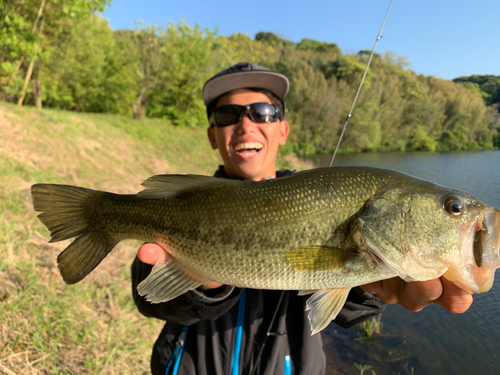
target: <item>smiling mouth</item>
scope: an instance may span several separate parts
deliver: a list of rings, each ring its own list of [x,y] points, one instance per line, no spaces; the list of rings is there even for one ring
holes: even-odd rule
[[[241,156],[245,156],[247,157],[256,155],[263,147],[262,143],[256,142],[247,142],[243,143],[240,143],[236,144],[234,148],[237,154]]]

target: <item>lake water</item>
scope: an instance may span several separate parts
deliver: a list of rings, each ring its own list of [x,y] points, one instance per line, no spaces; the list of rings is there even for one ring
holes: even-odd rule
[[[500,374],[500,278],[489,293],[474,296],[473,306],[465,314],[452,314],[435,305],[430,305],[420,312],[412,313],[397,305],[388,305],[386,311],[382,315],[382,324],[381,335],[368,340],[359,339],[364,333],[359,329],[345,330],[333,324],[324,331],[325,351],[327,355],[328,374],[360,374],[354,364],[369,364],[377,374],[469,374],[478,375]],[[383,167],[397,170],[444,185],[467,191],[486,204],[500,208],[500,151],[482,151],[478,152],[438,153],[398,153],[337,155],[333,166],[348,165],[361,165]],[[331,155],[311,158],[316,166],[328,166]],[[371,374],[370,369],[364,374]]]

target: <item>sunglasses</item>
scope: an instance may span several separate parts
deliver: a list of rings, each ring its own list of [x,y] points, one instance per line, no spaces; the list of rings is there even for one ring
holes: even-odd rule
[[[279,119],[282,120],[283,118],[280,108],[270,103],[260,102],[262,103],[253,103],[245,106],[235,105],[227,105],[216,108],[213,112],[211,118],[211,124],[219,127],[223,127],[235,124],[240,122],[245,112],[248,113],[249,118],[255,123],[270,123],[275,122]]]

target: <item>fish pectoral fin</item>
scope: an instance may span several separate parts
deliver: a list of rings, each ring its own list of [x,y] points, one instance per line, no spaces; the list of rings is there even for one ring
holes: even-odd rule
[[[152,176],[142,183],[142,184],[146,189],[137,194],[137,198],[152,199],[159,199],[171,197],[179,193],[195,189],[212,186],[229,185],[236,185],[243,182],[240,181],[214,177],[198,175],[179,175],[173,174],[171,175],[160,175]]]
[[[172,258],[167,261],[159,261],[153,268],[149,276],[137,286],[138,293],[146,298],[146,300],[152,303],[159,303],[171,300],[181,295],[202,285],[206,285],[211,281],[192,272],[183,267],[175,260]]]
[[[312,330],[311,335],[321,331],[336,317],[344,305],[350,290],[350,288],[338,288],[334,289],[323,289],[316,292],[307,300],[306,305],[307,306],[306,311],[310,310],[308,317]]]
[[[317,245],[313,245],[294,249],[283,252],[282,255],[283,259],[292,269],[302,271],[316,271],[339,270],[345,269],[347,263],[358,255],[357,253],[328,246]]]

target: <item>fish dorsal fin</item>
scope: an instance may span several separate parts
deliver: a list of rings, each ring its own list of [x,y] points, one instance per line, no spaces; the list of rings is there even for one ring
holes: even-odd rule
[[[306,310],[310,310],[308,317],[312,330],[311,335],[321,331],[336,317],[344,305],[350,290],[350,288],[339,288],[335,289],[323,289],[316,292],[307,300],[306,305],[307,306]]]
[[[188,191],[199,188],[204,188],[214,186],[229,186],[241,183],[241,181],[227,179],[208,176],[196,175],[164,174],[166,175],[158,175],[150,177],[142,184],[146,189],[137,194],[138,198],[151,199],[159,199],[171,197],[179,193]]]
[[[206,285],[211,281],[190,271],[182,266],[172,258],[166,262],[160,260],[153,268],[149,276],[138,285],[137,289],[139,294],[145,297],[147,301],[154,303],[159,303],[171,300],[181,295],[202,285]]]

